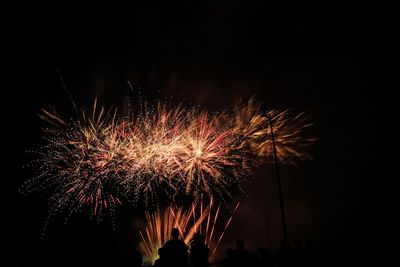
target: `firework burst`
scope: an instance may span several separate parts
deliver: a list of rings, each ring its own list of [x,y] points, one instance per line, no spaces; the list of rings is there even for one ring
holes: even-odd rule
[[[141,199],[141,195],[145,194],[145,200],[149,196],[154,197],[154,187],[164,183],[175,193],[183,191],[189,194],[193,192],[205,192],[215,193],[224,189],[227,184],[231,185],[240,179],[232,179],[231,170],[240,166],[246,159],[240,151],[236,149],[239,141],[238,136],[232,133],[230,128],[222,123],[227,115],[219,114],[211,116],[207,113],[194,110],[186,110],[180,107],[169,109],[165,106],[158,105],[152,112],[146,112],[131,122],[122,126],[122,131],[127,140],[125,149],[126,169],[129,173],[126,180],[137,199]]]
[[[37,152],[39,156],[34,163],[39,173],[37,177],[27,182],[22,189],[25,193],[30,191],[51,189],[52,193],[50,198],[51,206],[50,215],[54,214],[65,209],[70,214],[80,211],[84,207],[91,207],[91,216],[100,219],[105,209],[114,212],[115,206],[121,204],[120,197],[124,192],[119,181],[123,172],[120,168],[122,159],[121,152],[123,144],[116,128],[117,122],[116,113],[111,114],[106,112],[102,106],[98,111],[95,102],[91,117],[87,117],[83,111],[81,119],[68,123],[55,113],[42,110],[40,117],[51,126],[44,129],[46,133],[46,144]]]
[[[307,123],[302,114],[294,116],[288,111],[269,111],[263,114],[259,105],[251,100],[246,104],[238,104],[232,109],[211,114],[194,108],[172,107],[165,104],[147,105],[138,112],[124,119],[120,118],[116,112],[106,112],[103,107],[97,107],[96,100],[90,116],[83,112],[80,119],[67,122],[55,112],[42,111],[41,118],[49,125],[45,130],[46,144],[38,151],[39,157],[35,164],[39,172],[37,177],[27,182],[24,191],[50,188],[54,190],[51,198],[53,213],[67,208],[71,213],[78,211],[83,207],[90,207],[92,217],[100,217],[108,208],[112,213],[114,208],[124,200],[155,205],[161,192],[171,199],[179,193],[194,194],[206,193],[211,196],[230,196],[230,192],[234,187],[242,190],[242,185],[247,181],[253,166],[272,157],[271,122],[273,126],[278,158],[283,163],[295,163],[298,159],[309,158],[305,148],[313,142],[315,138],[305,138],[303,133],[311,124]]]
[[[295,165],[299,160],[307,159],[311,159],[310,155],[307,151],[307,147],[318,139],[306,135],[305,132],[313,125],[303,113],[294,114],[289,110],[280,111],[276,110],[262,111],[261,106],[255,102],[254,97],[245,105],[235,105],[235,121],[234,132],[242,137],[241,149],[250,151],[253,155],[257,155],[261,161],[269,161],[273,159],[273,149],[271,131],[272,127],[275,141],[275,147],[279,161],[284,164],[291,164]]]

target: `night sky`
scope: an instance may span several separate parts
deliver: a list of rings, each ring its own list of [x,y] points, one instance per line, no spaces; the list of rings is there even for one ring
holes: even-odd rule
[[[115,233],[107,220],[99,225],[88,222],[87,217],[77,215],[66,226],[60,217],[52,222],[43,241],[39,241],[47,211],[46,192],[23,196],[18,193],[18,188],[33,175],[31,170],[22,168],[30,158],[26,151],[36,149],[41,140],[41,122],[37,115],[40,109],[52,105],[65,114],[70,114],[71,108],[60,82],[60,73],[67,88],[78,104],[89,107],[96,96],[105,105],[123,108],[128,91],[127,80],[139,89],[144,99],[171,98],[174,103],[195,104],[212,111],[226,107],[239,98],[248,99],[253,95],[266,108],[288,108],[305,112],[315,123],[313,134],[320,140],[310,149],[315,160],[302,162],[296,167],[280,166],[290,241],[313,238],[317,244],[328,242],[357,262],[393,255],[396,200],[391,180],[397,176],[389,173],[389,162],[394,152],[395,135],[391,129],[396,120],[392,119],[396,100],[388,94],[394,87],[386,84],[393,71],[388,71],[391,43],[387,34],[386,18],[375,5],[345,1],[266,1],[262,4],[233,1],[185,1],[181,3],[147,1],[106,4],[88,1],[72,4],[67,1],[19,1],[5,24],[7,49],[3,49],[7,60],[6,83],[2,83],[2,127],[5,146],[2,190],[7,194],[7,209],[3,212],[9,221],[6,233],[10,266],[32,266],[43,254],[50,261],[69,261],[72,255],[86,259],[106,250],[110,242],[138,241],[137,232],[143,224],[139,219],[144,211],[130,207],[119,208]],[[246,187],[247,194],[234,195],[242,204],[222,243],[222,256],[226,247],[233,247],[236,239],[243,238],[251,251],[268,244],[265,211],[267,206],[273,252],[278,249],[282,234],[274,166],[265,164],[256,168],[254,178]]]

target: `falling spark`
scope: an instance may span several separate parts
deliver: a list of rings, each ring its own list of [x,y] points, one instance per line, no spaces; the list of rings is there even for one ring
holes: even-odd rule
[[[239,206],[240,202],[238,202],[233,212],[228,221],[224,227],[223,231],[218,240],[218,241],[211,254],[211,256],[212,258],[215,253],[224,235],[232,220],[233,216],[236,212]]]

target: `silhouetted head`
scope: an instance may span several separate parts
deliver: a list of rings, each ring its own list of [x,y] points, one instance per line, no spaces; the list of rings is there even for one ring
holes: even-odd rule
[[[242,250],[244,249],[245,245],[244,246],[244,241],[242,240],[237,240],[236,243],[237,249]]]
[[[258,252],[260,255],[264,255],[268,254],[268,252],[266,248],[264,247],[260,247],[259,249],[258,247]]]
[[[330,248],[331,246],[327,240],[322,240],[321,244],[321,248]]]
[[[173,239],[178,239],[179,237],[179,229],[177,228],[173,228],[171,231],[171,235]]]
[[[159,248],[158,251],[158,255],[161,257],[163,253],[163,248]]]
[[[312,238],[308,238],[310,239],[307,239],[306,243],[306,247],[309,248],[314,248],[314,240]]]
[[[301,240],[295,240],[294,243],[294,247],[298,249],[304,248],[303,247],[303,241]]]
[[[286,240],[282,240],[280,245],[280,249],[283,251],[288,250],[290,249],[290,245],[289,244]]]
[[[229,257],[233,256],[233,249],[229,248],[227,250],[227,256]]]

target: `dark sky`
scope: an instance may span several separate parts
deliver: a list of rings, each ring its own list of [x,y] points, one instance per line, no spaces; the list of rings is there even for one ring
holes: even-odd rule
[[[3,191],[7,192],[7,233],[10,261],[29,263],[34,262],[41,247],[52,247],[57,258],[82,251],[96,243],[108,242],[114,234],[107,223],[90,227],[83,217],[65,226],[56,222],[50,227],[46,241],[39,241],[40,232],[46,217],[46,196],[38,193],[28,197],[19,196],[16,189],[33,174],[20,167],[27,161],[26,150],[34,149],[40,140],[40,123],[36,112],[50,104],[67,113],[70,108],[62,88],[57,70],[61,73],[68,89],[79,104],[89,106],[96,95],[106,105],[120,106],[127,93],[127,79],[140,88],[144,97],[149,99],[171,97],[177,102],[200,104],[203,108],[213,110],[223,108],[239,98],[246,99],[253,95],[267,108],[291,108],[306,112],[316,123],[313,134],[320,139],[312,149],[315,160],[301,163],[298,167],[281,167],[289,235],[291,240],[313,238],[318,242],[325,240],[341,248],[351,249],[356,256],[366,242],[392,242],[393,211],[396,207],[393,195],[389,193],[389,159],[394,150],[392,130],[394,107],[386,83],[391,72],[387,71],[390,45],[385,15],[373,4],[342,1],[266,1],[262,4],[233,1],[185,1],[181,3],[146,1],[141,2],[127,1],[123,4],[101,4],[96,1],[80,1],[79,5],[65,1],[20,1],[6,21],[7,69],[11,71],[2,87],[2,97],[6,152]],[[233,246],[234,239],[244,238],[251,250],[266,244],[265,209],[267,203],[273,246],[276,250],[282,235],[273,165],[262,165],[255,172],[255,180],[247,186],[247,195],[237,195],[242,204],[223,243],[223,247]],[[136,234],[134,218],[137,210],[121,209],[117,225],[117,236],[127,236]],[[82,249],[71,247],[80,239]]]

